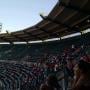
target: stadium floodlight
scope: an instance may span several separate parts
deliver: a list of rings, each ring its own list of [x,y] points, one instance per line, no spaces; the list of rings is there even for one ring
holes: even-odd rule
[[[76,33],[68,35],[61,37],[61,39],[65,39],[77,36],[80,36],[81,34],[81,32],[77,32],[79,33]]]
[[[2,23],[0,23],[0,33],[2,29]]]
[[[0,44],[11,44],[8,42],[0,42]]]
[[[89,33],[90,32],[90,28],[81,32],[83,32],[83,34]]]
[[[38,40],[36,41],[30,41],[27,43],[42,43],[42,40]]]
[[[13,42],[13,44],[28,44],[25,42]]]
[[[53,41],[60,40],[60,38],[59,38],[53,38],[51,39],[47,39],[43,41],[45,42]]]

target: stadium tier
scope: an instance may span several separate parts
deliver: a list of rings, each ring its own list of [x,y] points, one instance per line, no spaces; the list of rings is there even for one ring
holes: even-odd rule
[[[84,36],[79,36],[63,40],[60,41],[59,39],[59,41],[45,42],[37,44],[8,44],[2,45],[1,43],[0,48],[0,59],[3,60],[14,60],[21,61],[19,60],[34,61],[38,61],[41,57],[43,60],[43,58],[45,54],[46,53],[56,55],[54,54],[58,54],[62,53],[65,48],[68,48],[74,44],[75,46],[80,47],[82,45],[87,46],[85,45],[89,45],[90,41],[89,43],[90,33],[87,34],[83,35]]]
[[[90,43],[89,41],[90,37],[90,33],[88,33],[81,36],[79,36],[59,41],[46,42],[38,44],[20,44],[14,45],[10,44],[0,45],[0,80],[1,90],[35,90],[39,90],[39,88],[41,84],[50,73],[54,73],[55,74],[59,77],[59,76],[63,74],[61,74],[62,68],[61,70],[62,59],[64,58],[65,61],[63,61],[69,63],[69,59],[70,60],[74,61],[73,60],[77,61],[81,58],[85,58],[83,57],[87,55],[90,59]],[[33,63],[28,65],[28,64],[18,62],[18,61],[35,62]],[[74,74],[69,72],[69,76],[72,77],[73,75]],[[10,63],[10,61],[14,61],[13,60],[17,62]],[[55,70],[55,66],[58,65],[59,67],[58,66]],[[39,63],[44,64],[42,65],[38,65],[41,64]],[[46,65],[45,67],[43,66],[45,64]],[[45,68],[48,67],[48,69]]]
[[[82,90],[82,89],[70,89],[74,86],[78,84],[76,82],[78,78],[78,82],[80,78],[81,80],[81,84],[85,86],[84,88],[88,86],[89,88],[89,89],[83,89],[83,90],[90,90],[90,37],[90,32],[86,33],[87,34],[83,33],[83,31],[90,28],[90,0],[59,0],[58,2],[48,16],[46,16],[40,15],[42,19],[42,21],[41,21],[35,25],[26,29],[20,31],[14,32],[8,33],[10,32],[0,34],[0,43],[5,42],[3,43],[7,42],[11,44],[0,44],[0,90]],[[40,40],[44,41],[44,42],[36,44],[26,43],[28,44],[13,44],[13,42],[21,42],[38,41],[36,40]],[[68,35],[73,34],[77,34],[75,33],[80,33],[81,35],[65,39],[62,39],[62,37]],[[82,71],[79,72],[79,76],[82,76],[82,77],[77,78],[75,71],[75,67],[77,64],[78,69]],[[52,79],[54,78],[47,77],[51,74],[57,77],[57,86]],[[45,40],[49,39],[53,39],[51,38],[58,38],[62,40],[60,40],[45,42]],[[82,74],[86,75],[84,79],[86,81],[84,82],[83,83]],[[44,87],[45,89],[42,88],[43,84],[45,84]],[[76,81],[73,84],[72,81]],[[54,85],[50,85],[53,84],[54,82]],[[49,89],[52,88],[54,89]]]

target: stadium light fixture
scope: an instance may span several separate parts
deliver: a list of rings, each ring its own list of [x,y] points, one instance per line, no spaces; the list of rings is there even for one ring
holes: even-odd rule
[[[72,34],[61,37],[61,39],[64,39],[73,37],[81,35],[80,31],[79,33]]]
[[[83,34],[89,33],[90,32],[90,28],[81,32],[83,32]]]
[[[27,43],[42,43],[44,41],[41,40],[37,40],[39,41],[30,41]]]
[[[60,38],[51,38],[53,39],[48,39],[44,40],[44,42],[53,41],[60,40]]]
[[[27,42],[13,42],[13,44],[27,44]]]
[[[0,44],[11,44],[8,42],[3,42],[1,43]]]

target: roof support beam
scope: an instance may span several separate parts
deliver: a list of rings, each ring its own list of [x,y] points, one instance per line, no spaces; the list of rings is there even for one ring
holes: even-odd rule
[[[27,42],[27,40],[21,37],[16,36],[18,35],[10,34],[11,35],[16,38],[20,40],[20,41],[24,41]]]
[[[46,33],[50,36],[54,36],[55,38],[55,36],[59,37],[59,35],[55,33],[48,31],[38,26],[36,26],[36,28]]]
[[[48,20],[59,25],[61,25],[67,28],[67,31],[69,31],[73,30],[77,32],[81,32],[80,31],[78,28],[74,27],[72,27],[66,24],[59,21],[57,21],[49,17],[44,17],[43,15],[39,15],[45,20]]]
[[[59,5],[63,6],[67,8],[72,9],[81,13],[88,15],[90,14],[90,11],[80,9],[80,8],[70,5],[68,5],[63,2],[60,1],[62,0],[59,0]]]
[[[9,40],[4,37],[0,37],[0,39],[1,39],[7,42],[11,43],[13,42]]]
[[[40,40],[42,40],[42,38],[36,35],[33,35],[33,34],[29,32],[23,31],[23,32],[31,37],[31,36],[35,38],[35,39],[38,38]]]

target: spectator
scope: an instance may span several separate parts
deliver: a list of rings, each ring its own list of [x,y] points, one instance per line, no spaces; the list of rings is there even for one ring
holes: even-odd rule
[[[74,69],[75,71],[75,79],[74,83],[73,88],[72,90],[90,90],[90,63],[86,62],[82,60],[80,61],[79,62],[75,67]]]
[[[53,75],[49,75],[51,76],[48,76],[46,83],[41,85],[40,90],[60,90],[60,84],[59,86],[57,78]]]

